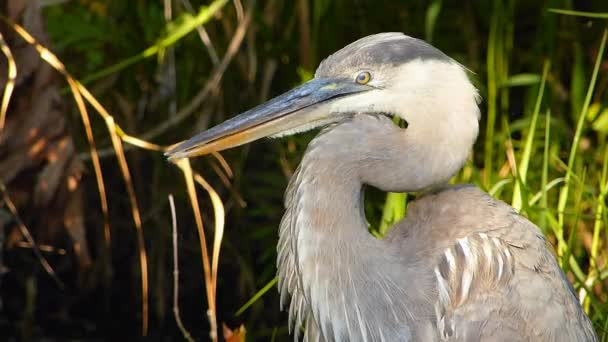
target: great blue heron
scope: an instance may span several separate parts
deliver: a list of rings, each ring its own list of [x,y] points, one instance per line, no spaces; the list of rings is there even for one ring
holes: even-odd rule
[[[462,66],[426,42],[398,33],[384,33],[365,37],[336,52],[321,63],[313,80],[183,142],[168,153],[170,158],[192,157],[236,146],[267,136],[278,137],[321,127],[325,127],[310,144],[286,191],[285,202],[286,212],[280,224],[278,251],[278,273],[282,307],[290,296],[289,319],[296,341],[302,329],[306,341],[597,341],[592,326],[538,228],[507,205],[472,186],[446,186],[447,182],[463,165],[478,134],[479,96]],[[364,183],[386,191],[424,193],[409,205],[406,217],[392,228],[383,240],[370,235],[362,208]],[[393,124],[392,115],[407,121],[406,129]]]

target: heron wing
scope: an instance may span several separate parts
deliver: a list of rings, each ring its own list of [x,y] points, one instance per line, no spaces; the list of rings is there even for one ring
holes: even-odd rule
[[[536,226],[522,217],[516,217],[512,225],[500,229],[471,233],[459,239],[441,255],[434,270],[437,281],[438,301],[435,307],[439,339],[447,341],[597,341],[591,324],[578,303],[575,293],[559,267],[546,241]]]

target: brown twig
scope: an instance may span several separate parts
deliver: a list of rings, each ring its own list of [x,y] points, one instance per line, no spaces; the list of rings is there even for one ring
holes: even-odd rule
[[[204,228],[194,181],[193,173],[191,167],[189,159],[181,159],[176,161],[176,165],[182,170],[186,184],[187,191],[189,196],[191,206],[194,216],[199,238],[205,283],[205,287],[207,296],[207,301],[208,307],[207,316],[210,326],[210,337],[213,342],[217,341],[217,324],[215,314],[215,296],[211,266]]]
[[[66,255],[67,251],[66,250],[62,248],[58,248],[50,245],[39,244],[38,246],[37,244],[38,249],[42,252],[55,254],[60,255]],[[31,249],[35,248],[35,245],[33,245],[26,241],[20,241],[15,244],[16,248],[17,247],[25,249]]]
[[[178,250],[177,227],[177,223],[176,212],[173,195],[169,194],[169,199],[172,221],[172,232],[173,254],[173,269],[174,267],[173,276],[173,311],[177,326],[182,333],[185,339],[190,342],[195,342],[191,335],[184,326],[181,319],[179,308],[179,281]]]
[[[139,211],[128,167],[122,146],[122,139],[126,135],[114,122],[113,118],[82,84],[73,78],[59,59],[49,50],[40,44],[22,27],[6,18],[1,18],[6,22],[27,42],[35,47],[42,59],[65,77],[71,89],[83,121],[89,142],[102,203],[102,208],[106,222],[106,238],[109,238],[109,219],[107,213],[107,204],[100,164],[93,138],[90,122],[83,97],[94,107],[101,116],[105,119],[127,188],[129,197],[132,207],[133,217],[138,237],[138,242],[142,280],[142,334],[147,336],[148,322],[148,292],[147,269],[147,260]],[[130,136],[132,142],[154,149],[155,145]]]
[[[209,195],[214,211],[214,240],[212,254],[212,281],[214,298],[216,295],[217,277],[219,261],[219,257],[221,242],[223,238],[225,214],[222,202],[218,194],[206,181],[200,174],[194,172],[194,180],[202,186]]]
[[[106,117],[106,122],[116,153],[127,191],[132,210],[132,214],[136,230],[142,281],[142,335],[147,337],[148,327],[149,308],[148,297],[148,272],[147,257],[141,219],[137,200],[131,176],[122,145],[122,141],[116,132],[117,130],[113,117]]]
[[[3,17],[10,26],[30,44],[36,48],[41,58],[64,76],[69,84],[81,114],[89,140],[93,162],[98,180],[98,184],[104,210],[104,215],[107,214],[107,205],[97,150],[92,139],[91,127],[84,100],[91,104],[106,123],[125,183],[131,204],[133,217],[136,228],[142,278],[142,334],[146,336],[148,328],[148,299],[147,260],[144,243],[141,219],[123,146],[123,141],[148,150],[163,151],[164,147],[150,143],[146,140],[127,135],[119,126],[115,124],[114,119],[89,91],[78,81],[72,77],[58,58],[50,51],[41,45],[26,31],[20,26]],[[224,209],[220,198],[211,186],[198,174],[194,177],[188,161],[178,161],[178,165],[184,173],[200,239],[209,309],[207,313],[211,328],[210,336],[213,341],[217,341],[217,335],[216,306],[215,301],[220,247],[223,235],[224,223]],[[207,85],[191,103],[192,110],[188,113],[183,110],[176,115],[177,119],[170,122],[166,122],[155,130],[148,134],[160,134],[192,113],[197,106],[205,99],[209,92],[217,87],[227,66],[236,53],[244,37],[249,23],[251,19],[253,6],[250,6],[243,21],[239,24],[226,54]],[[194,179],[203,186],[210,196],[214,208],[215,222],[215,230],[211,262],[209,258],[202,219],[194,185]],[[231,171],[221,156],[215,156],[221,164],[231,175]],[[48,265],[45,259],[41,258],[42,265]],[[37,254],[41,257],[40,252],[37,248]],[[34,246],[30,235],[30,243]]]
[[[185,179],[191,205],[195,219],[199,237],[207,297],[208,305],[207,315],[210,325],[210,337],[212,341],[217,341],[216,295],[217,277],[220,249],[224,228],[224,208],[221,200],[218,194],[205,180],[201,175],[193,172],[190,163],[189,159],[176,160],[176,165],[182,170]],[[214,228],[214,237],[211,261],[210,261],[207,243],[194,182],[198,183],[203,187],[210,197],[213,206],[215,223]]]
[[[299,34],[300,46],[299,51],[300,63],[305,69],[309,71],[312,69],[311,51],[311,44],[310,25],[309,23],[310,17],[309,0],[298,0],[298,12]]]
[[[237,16],[237,20],[240,22],[243,21],[244,15],[243,5],[242,4],[240,0],[233,0],[234,5]]]
[[[72,90],[73,96],[82,118],[90,148],[90,152],[93,163],[104,220],[104,236],[106,240],[106,247],[109,248],[110,236],[109,215],[105,187],[99,158],[87,110],[81,95],[78,89],[78,84],[67,71],[65,67],[53,53],[42,45],[22,27],[8,18],[2,16],[1,19],[5,22],[19,35],[28,43],[35,47],[42,59],[63,75],[66,79]]]
[[[109,250],[110,246],[110,235],[109,214],[106,194],[100,162],[87,110],[80,92],[78,88],[78,84],[67,71],[65,67],[53,53],[37,42],[35,38],[28,33],[25,29],[8,18],[0,16],[0,18],[5,22],[19,35],[28,43],[36,48],[41,58],[64,76],[72,90],[73,96],[79,110],[82,119],[90,149],[90,153],[93,165],[97,183],[103,217],[104,217],[104,237],[106,244],[106,249]]]
[[[234,198],[239,206],[243,208],[246,207],[247,204],[230,181],[227,176],[223,173],[221,168],[213,160],[209,160],[209,164],[214,172],[217,174],[220,180],[226,187]]]
[[[218,161],[223,169],[226,173],[227,177],[232,178],[234,176],[232,171],[228,163],[227,162],[219,152],[214,152],[216,151],[212,152],[212,156]]]
[[[21,234],[31,246],[34,254],[38,259],[40,263],[45,271],[56,283],[60,289],[64,289],[64,284],[58,277],[51,266],[41,252],[34,240],[28,229],[23,222],[19,216],[18,211],[16,207],[12,201],[9,196],[6,188],[4,184],[0,182],[0,190],[2,193],[3,200],[6,206],[9,210],[13,216]]]

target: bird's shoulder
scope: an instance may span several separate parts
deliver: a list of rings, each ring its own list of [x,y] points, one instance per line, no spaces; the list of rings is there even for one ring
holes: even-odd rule
[[[424,195],[409,205],[402,229],[412,240],[428,241],[430,245],[418,244],[427,254],[427,259],[435,261],[436,266],[445,261],[446,253],[451,250],[455,256],[472,263],[481,270],[489,267],[496,271],[502,261],[505,267],[513,267],[540,272],[561,272],[556,264],[552,246],[548,243],[540,229],[526,218],[518,213],[509,205],[492,197],[475,186],[465,185],[461,186],[449,186]],[[470,255],[470,260],[465,260]]]
[[[432,245],[419,247],[430,251],[447,248],[453,245],[460,239],[481,233],[485,233],[492,237],[498,238],[514,246],[529,247],[534,246],[545,250],[546,242],[542,233],[535,225],[519,214],[510,206],[503,202],[492,197],[475,186],[471,185],[457,185],[444,187],[424,194],[408,204],[406,218],[396,225],[392,238],[411,240],[429,241]]]
[[[450,186],[422,196],[408,206],[407,218],[399,226],[396,234],[400,234],[418,248],[417,253],[429,262],[428,270],[436,280],[436,301],[434,309],[439,337],[449,341],[491,340],[522,340],[593,341],[593,331],[572,290],[541,231],[531,222],[517,213],[507,204],[493,198],[474,186]]]

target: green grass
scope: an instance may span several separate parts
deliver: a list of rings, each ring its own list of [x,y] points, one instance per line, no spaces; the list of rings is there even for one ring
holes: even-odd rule
[[[479,139],[462,171],[453,178],[453,183],[473,183],[506,202],[539,226],[556,249],[558,260],[572,282],[602,340],[608,340],[608,98],[608,55],[605,51],[608,4],[602,0],[585,1],[587,8],[577,8],[572,0],[527,2],[510,0],[471,1],[464,4],[438,0],[422,2],[391,1],[311,0],[307,9],[297,0],[241,1],[246,11],[255,2],[252,21],[241,45],[202,105],[192,105],[188,122],[155,131],[172,117],[170,108],[189,108],[216,69],[207,47],[194,31],[202,21],[220,59],[228,50],[239,24],[239,1],[192,1],[193,8],[202,10],[188,14],[178,2],[173,0],[174,20],[166,21],[161,2],[87,0],[44,8],[48,32],[56,52],[71,73],[86,81],[123,130],[134,137],[153,130],[158,143],[172,143],[255,105],[294,86],[315,72],[306,63],[318,64],[324,57],[360,36],[383,31],[397,31],[428,40],[471,70],[471,77],[483,97]],[[260,142],[224,153],[235,174],[230,180],[217,174],[218,160],[208,158],[193,160],[193,168],[204,175],[218,192],[226,207],[226,226],[217,284],[218,322],[245,323],[250,340],[287,340],[286,317],[278,312],[278,294],[274,287],[277,231],[282,211],[283,191],[313,133],[280,140]],[[150,265],[150,333],[154,336],[181,336],[171,317],[169,278],[172,270],[167,264],[169,213],[163,200],[169,192],[175,194],[180,232],[181,317],[196,339],[207,335],[206,302],[196,229],[187,204],[188,195],[177,172],[168,167],[161,154],[129,152],[127,156],[140,204]],[[91,307],[105,307],[106,314],[92,310],[84,323],[72,319],[69,324],[97,327],[96,331],[79,337],[105,336],[116,319],[138,332],[139,279],[129,273],[138,266],[132,255],[136,237],[122,226],[130,220],[120,174],[112,159],[102,159],[114,237],[112,255],[115,273],[103,297],[85,289],[74,289],[68,295],[86,300],[61,307],[67,313],[89,312]],[[366,215],[374,233],[382,236],[392,224],[406,214],[407,195],[372,191],[366,197]],[[103,227],[94,180],[90,182],[83,197],[92,250],[103,250],[103,242],[94,234]],[[102,121],[94,119],[91,124],[101,150],[112,145]],[[45,318],[53,316],[42,309],[38,329],[45,335],[54,331]],[[86,161],[87,141],[77,128],[72,135]],[[205,196],[200,199],[204,221],[213,216],[213,207]],[[89,286],[96,289],[101,279],[96,272],[102,261],[95,259]],[[174,52],[175,84],[166,71]],[[23,268],[24,279],[35,273]],[[40,280],[41,294],[48,290]]]

